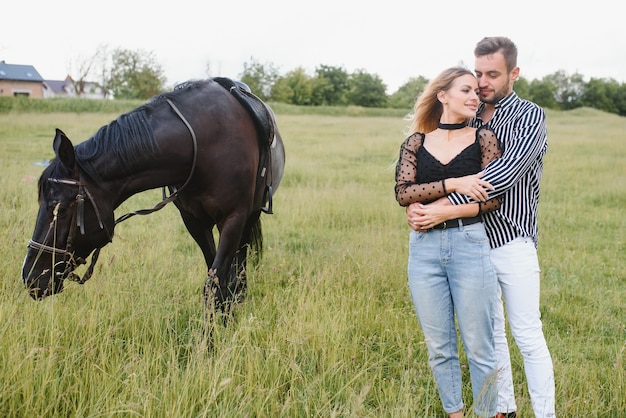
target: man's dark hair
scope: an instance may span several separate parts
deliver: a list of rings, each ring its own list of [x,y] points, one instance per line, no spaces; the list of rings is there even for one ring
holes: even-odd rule
[[[508,72],[512,71],[517,65],[517,47],[508,37],[486,37],[477,43],[474,52],[475,58],[500,52],[504,57],[507,67]]]

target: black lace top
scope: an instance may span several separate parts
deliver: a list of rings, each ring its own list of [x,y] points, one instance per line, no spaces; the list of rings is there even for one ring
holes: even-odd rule
[[[464,149],[447,164],[443,164],[428,152],[422,145],[425,137],[424,133],[414,133],[405,140],[401,146],[399,159],[396,168],[396,183],[395,187],[396,199],[402,207],[416,202],[428,203],[445,196],[446,192],[442,180],[454,177],[459,177],[478,173],[491,161],[501,156],[502,152],[499,142],[492,131],[484,127],[476,130],[476,141]],[[481,213],[483,212],[497,209],[501,202],[497,199],[492,199],[486,203],[481,205]]]

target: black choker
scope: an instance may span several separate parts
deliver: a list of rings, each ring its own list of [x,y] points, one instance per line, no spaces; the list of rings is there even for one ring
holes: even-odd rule
[[[467,122],[463,122],[454,124],[447,124],[439,123],[438,126],[440,129],[447,130],[456,130],[461,129],[467,126]]]

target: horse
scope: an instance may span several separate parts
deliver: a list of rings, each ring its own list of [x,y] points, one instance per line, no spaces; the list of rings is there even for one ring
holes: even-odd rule
[[[224,77],[184,82],[169,92],[161,94],[102,127],[90,138],[75,146],[62,130],[57,129],[53,141],[54,158],[43,171],[38,181],[39,207],[34,232],[28,244],[22,270],[22,279],[31,298],[40,300],[63,291],[65,279],[83,284],[90,278],[100,250],[112,241],[115,225],[137,214],[145,215],[160,209],[172,201],[177,208],[186,228],[201,250],[208,270],[204,288],[204,301],[210,307],[223,309],[242,298],[246,288],[246,267],[248,255],[262,253],[261,212],[272,213],[272,197],[279,185],[284,172],[285,150],[273,111],[242,85]],[[152,208],[131,212],[115,220],[114,210],[132,196],[145,190],[163,188],[163,200]],[[77,267],[86,263],[90,255],[92,260],[82,278],[74,272]],[[215,227],[219,231],[217,248],[214,236]]]

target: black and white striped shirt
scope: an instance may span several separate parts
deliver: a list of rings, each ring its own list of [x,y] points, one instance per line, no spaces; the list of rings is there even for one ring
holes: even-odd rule
[[[520,98],[513,92],[495,105],[495,111],[487,124],[495,133],[502,144],[503,152],[502,157],[491,162],[484,170],[485,174],[482,178],[490,183],[496,189],[488,193],[490,197],[501,196],[502,202],[499,210],[485,214],[484,220],[491,247],[496,249],[518,237],[531,236],[537,246],[538,236],[537,214],[543,165],[543,158],[547,150],[547,132],[544,110],[534,103]],[[459,204],[472,201],[467,197],[456,192],[448,196],[453,204]],[[486,124],[477,116],[469,123],[476,128]],[[484,106],[482,103],[476,114],[480,114]]]

